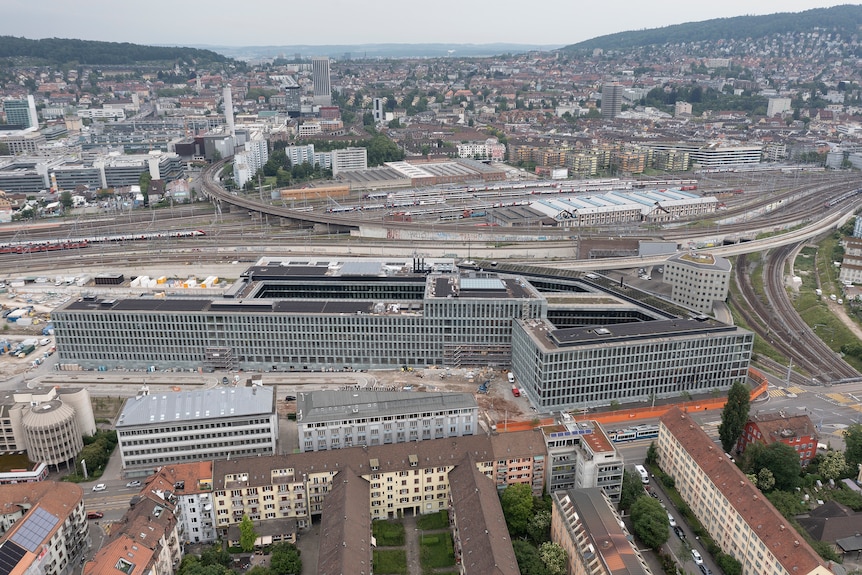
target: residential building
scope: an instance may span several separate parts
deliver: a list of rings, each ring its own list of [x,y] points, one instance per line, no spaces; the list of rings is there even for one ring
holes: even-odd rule
[[[214,543],[218,538],[215,528],[215,514],[212,495],[213,477],[213,462],[208,460],[189,463],[169,464],[161,467],[148,479],[142,491],[149,493],[171,493],[176,505],[177,530],[180,540],[192,543]]]
[[[29,128],[37,131],[39,127],[38,115],[35,102],[33,95],[28,95],[26,99],[7,99],[3,100],[3,110],[6,117],[7,124],[21,129],[25,129]]]
[[[673,478],[678,493],[718,546],[741,563],[743,575],[759,575],[765,573],[780,575],[829,575],[831,571],[815,551],[795,529],[687,413],[674,407],[661,418],[658,442],[658,461],[663,471]]]
[[[624,466],[623,458],[600,424],[595,421],[584,421],[576,422],[567,414],[563,414],[563,424],[541,427],[548,453],[546,476],[547,476],[547,492],[552,493],[559,490],[578,489],[600,487],[612,501],[619,501],[621,491]]]
[[[175,499],[171,493],[143,490],[140,494],[135,496],[130,500],[128,509],[121,520],[111,524],[111,540],[95,553],[94,557],[83,566],[83,575],[105,575],[119,571],[129,575],[173,575],[182,558],[182,542],[179,535]]]
[[[766,116],[771,118],[771,117],[784,114],[792,111],[791,102],[791,98],[782,98],[774,97],[768,99],[767,110]]]
[[[0,569],[3,573],[37,575],[70,575],[79,564],[79,556],[86,550],[88,542],[88,529],[83,499],[83,490],[76,484],[64,482],[43,481],[13,485],[0,485]]]
[[[603,119],[612,119],[617,117],[621,112],[622,103],[624,88],[620,83],[607,83],[602,86],[601,99],[601,114]]]
[[[862,237],[856,235],[856,231],[854,228],[854,236],[850,237],[845,237],[841,242],[844,252],[839,273],[839,280],[843,282],[858,283],[862,283]],[[856,220],[862,222],[862,217]],[[860,235],[862,235],[862,228],[860,228]],[[862,226],[862,224],[857,224],[857,227]]]
[[[638,550],[613,504],[602,489],[595,488],[559,490],[552,493],[551,540],[565,549],[568,566],[567,572],[571,575],[652,575],[651,570]]]
[[[11,155],[34,154],[38,153],[47,143],[47,138],[40,132],[29,128],[24,130],[0,131],[0,144],[5,144],[8,150]]]
[[[367,502],[369,497],[369,481],[359,476],[352,468],[339,473],[323,503],[320,530],[321,543],[317,560],[317,574],[322,575],[337,575],[351,573],[358,575],[368,575],[372,573],[372,556],[373,538],[371,534],[371,516]]]
[[[312,59],[312,75],[314,104],[321,106],[331,106],[332,102],[331,95],[330,72],[330,61],[329,57],[316,57]]]
[[[454,467],[449,474],[450,523],[453,529],[455,558],[462,575],[516,575],[520,573],[498,494],[493,481],[478,470],[468,453],[462,462]]]
[[[367,149],[363,147],[348,147],[350,148],[334,150],[331,152],[332,158],[332,168],[333,176],[337,176],[340,172],[349,171],[364,170],[368,169],[367,153]]]
[[[742,454],[750,444],[757,443],[768,445],[778,442],[788,445],[798,453],[801,466],[806,467],[817,453],[818,434],[815,426],[808,415],[787,415],[783,410],[777,413],[757,413],[750,417],[746,423],[741,436],[737,444],[737,451]]]
[[[472,393],[461,393],[393,391],[335,390],[300,393],[297,397],[297,421],[300,451],[316,451],[366,445],[378,445],[473,435],[478,431],[478,406]]]
[[[366,502],[372,519],[390,518],[405,514],[425,514],[448,508],[449,472],[462,461],[463,454],[470,452],[479,471],[489,477],[498,490],[515,483],[528,483],[536,495],[541,495],[545,479],[544,471],[545,449],[540,437],[535,432],[509,432],[495,436],[481,435],[378,446],[357,447],[326,451],[300,453],[283,456],[220,459],[213,462],[213,509],[218,536],[226,535],[228,527],[239,523],[244,515],[256,521],[294,519],[299,530],[310,526],[312,517],[323,514],[325,500],[336,482],[345,479],[340,473],[356,473],[370,485]]]
[[[386,112],[385,110],[386,98],[376,97],[372,99],[372,112],[375,123],[380,123],[386,121]]]
[[[675,102],[674,117],[690,117],[692,114],[692,106],[690,103],[679,100]]]
[[[644,142],[643,145],[656,151],[668,151],[673,150],[679,153],[687,153],[692,164],[691,167],[705,171],[719,171],[735,167],[758,164],[762,161],[763,146],[754,145],[748,146],[727,146],[714,142],[710,143],[688,142]]]
[[[482,143],[474,143],[458,144],[457,149],[459,158],[470,158],[480,160],[488,160],[498,162],[502,162],[506,154],[506,148],[505,144],[501,144],[496,138],[490,138]]]
[[[278,429],[273,389],[261,386],[246,387],[222,387],[210,389],[143,395],[127,400],[119,416],[116,427],[123,469],[129,474],[145,476],[164,464],[254,455],[270,455],[276,452]]]
[[[665,263],[662,281],[671,285],[671,300],[704,314],[712,314],[714,302],[727,300],[732,267],[730,261],[725,258],[708,253],[691,251],[672,255]]]
[[[237,186],[242,187],[268,162],[268,151],[267,142],[262,133],[258,131],[251,132],[250,139],[243,144],[243,151],[237,152],[234,156],[234,170],[233,177]]]

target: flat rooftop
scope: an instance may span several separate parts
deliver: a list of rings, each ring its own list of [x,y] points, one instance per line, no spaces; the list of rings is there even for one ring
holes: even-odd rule
[[[712,334],[723,331],[732,332],[739,330],[736,326],[728,325],[708,317],[703,316],[699,318],[659,320],[644,322],[634,322],[560,329],[556,329],[548,320],[529,320],[522,322],[528,334],[546,351],[564,348],[602,344],[628,343],[638,339],[652,339],[664,337],[682,337],[703,334]]]
[[[274,413],[274,393],[272,388],[255,386],[251,387],[220,387],[212,389],[175,392],[145,395],[127,399],[116,425],[117,429],[157,423],[229,418],[263,414],[270,415]]]
[[[477,403],[472,393],[416,392],[395,392],[348,390],[325,390],[298,394],[297,402],[298,423],[305,424],[328,421],[338,418],[382,417],[413,413],[459,409],[477,409]]]

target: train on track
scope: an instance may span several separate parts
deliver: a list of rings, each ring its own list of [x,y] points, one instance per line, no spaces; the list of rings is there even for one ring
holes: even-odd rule
[[[118,243],[134,241],[142,241],[165,238],[189,238],[206,236],[206,232],[202,230],[183,230],[181,231],[171,231],[125,234],[73,238],[24,241],[17,241],[0,243],[0,254],[22,254],[54,251],[87,248],[90,244],[109,243]]]
[[[608,435],[611,440],[616,443],[625,442],[658,437],[659,431],[659,425],[655,424],[645,424],[624,429],[608,431]]]
[[[842,194],[829,200],[830,201],[825,202],[825,207],[828,208],[832,207],[848,199],[856,196],[862,192],[862,187]]]

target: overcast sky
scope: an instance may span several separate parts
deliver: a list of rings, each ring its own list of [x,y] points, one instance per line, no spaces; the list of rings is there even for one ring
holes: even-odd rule
[[[589,1],[563,0],[541,0],[537,2],[458,0],[375,2],[352,0],[201,0],[148,0],[133,2],[110,0],[3,0],[0,34],[36,39],[54,37],[109,41],[125,41],[142,44],[257,46],[263,45],[393,43],[504,43],[566,45],[606,34],[739,15],[798,11],[849,3],[818,0],[725,0],[721,2],[618,0]]]

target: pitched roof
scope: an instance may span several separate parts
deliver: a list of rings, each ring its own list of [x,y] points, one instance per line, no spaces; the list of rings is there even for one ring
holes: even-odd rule
[[[750,422],[758,427],[763,436],[762,439],[767,444],[785,439],[810,435],[817,436],[816,428],[808,415],[799,415],[785,416],[780,413],[772,414],[758,414],[751,417]]]
[[[703,472],[734,508],[736,512],[749,526],[751,530],[768,548],[785,570],[792,573],[807,573],[825,565],[819,556],[804,539],[748,479],[744,473],[733,463],[689,415],[674,407],[661,418],[661,425],[671,433]]]
[[[464,456],[457,466],[449,473],[449,480],[452,503],[458,529],[458,539],[456,549],[460,544],[462,565],[465,573],[485,575],[516,575],[520,573],[495,485],[492,480],[479,471],[470,456]]]
[[[95,555],[93,559],[85,564],[83,568],[83,575],[143,575],[149,572],[148,568],[154,560],[154,551],[145,545],[137,543],[131,536],[122,534],[102,547]]]
[[[368,482],[350,468],[339,473],[332,481],[332,488],[324,500],[323,505],[319,542],[318,575],[367,575],[371,573],[371,517],[368,503],[370,487]]]

